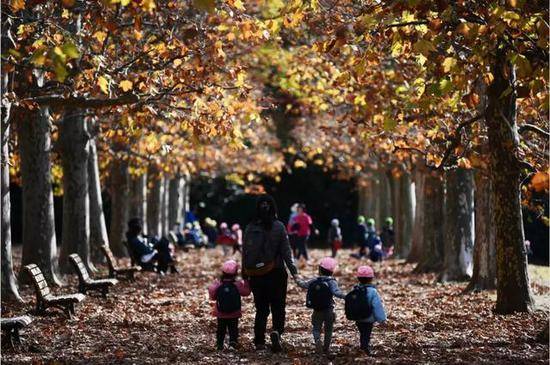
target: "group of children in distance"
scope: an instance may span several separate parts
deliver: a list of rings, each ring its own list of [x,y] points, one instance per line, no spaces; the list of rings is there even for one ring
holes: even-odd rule
[[[374,322],[386,322],[386,314],[380,297],[373,283],[374,277],[374,270],[369,266],[359,266],[356,275],[358,282],[350,292],[345,294],[339,289],[337,281],[333,276],[337,266],[336,260],[331,257],[325,257],[319,262],[319,276],[307,281],[297,279],[297,285],[307,290],[306,307],[313,309],[312,318],[312,333],[317,353],[330,354],[330,348],[334,323],[336,318],[334,311],[334,297],[345,300],[345,311],[347,319],[355,321],[360,337],[360,349],[371,356],[371,352],[369,346]],[[219,351],[223,349],[226,332],[229,332],[229,345],[233,348],[238,348],[238,320],[241,316],[241,296],[249,296],[251,291],[247,280],[237,280],[238,270],[238,263],[233,260],[228,260],[222,265],[222,277],[213,283],[208,288],[210,299],[216,302],[213,313],[217,320],[216,346]],[[324,341],[321,341],[321,331],[324,326]]]

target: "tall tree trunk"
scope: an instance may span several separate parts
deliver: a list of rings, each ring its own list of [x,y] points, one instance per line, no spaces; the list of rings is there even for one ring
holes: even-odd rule
[[[111,248],[114,254],[119,257],[123,257],[127,255],[127,250],[123,242],[126,240],[125,235],[127,224],[129,217],[129,183],[128,162],[120,159],[113,161],[111,167],[111,220],[109,240]]]
[[[495,231],[492,212],[492,201],[491,182],[485,171],[476,171],[475,176],[475,192],[474,196],[475,204],[475,238],[473,262],[473,273],[469,284],[465,291],[491,290],[496,288],[496,259],[495,236]]]
[[[505,314],[530,311],[534,303],[530,290],[522,217],[520,189],[521,170],[519,156],[519,138],[517,130],[516,115],[515,71],[508,59],[502,43],[497,48],[497,52],[492,71],[494,78],[488,89],[488,103],[486,113],[486,121],[488,128],[491,176],[493,192],[493,205],[497,262],[497,294],[496,313]]]
[[[148,206],[147,212],[148,222],[148,235],[160,237],[162,233],[161,217],[162,207],[162,201],[164,194],[164,178],[155,165],[151,165],[148,172],[149,186],[147,202]]]
[[[138,217],[142,222],[143,226],[143,232],[148,232],[147,225],[147,173],[143,173],[137,176],[133,176],[131,179],[131,186],[130,193],[131,191],[130,208],[130,218]]]
[[[164,175],[163,182],[163,190],[161,210],[161,235],[165,237],[168,233],[169,229],[168,225],[169,209],[170,190],[169,187],[169,179]]]
[[[9,119],[10,106],[2,106],[1,155],[1,246],[0,256],[1,262],[1,297],[22,302],[22,300],[19,294],[15,276],[13,270],[12,252],[11,231],[11,211],[10,194],[9,149],[10,124]]]
[[[191,183],[191,179],[190,175],[185,175],[183,179],[183,203],[182,222],[182,226],[185,220],[185,216],[187,211],[190,211],[190,201]]]
[[[358,184],[358,215],[364,215],[365,209],[366,211],[365,204],[366,200],[365,198],[366,192],[366,188],[360,183],[363,181],[359,181]]]
[[[423,230],[423,241],[419,262],[415,270],[416,273],[435,272],[441,270],[443,262],[443,234],[444,232],[443,227],[444,223],[443,219],[444,215],[444,187],[440,172],[434,171],[430,171],[424,176],[423,189],[423,202],[422,207],[424,215]]]
[[[168,226],[171,231],[176,224],[179,225],[182,223],[183,216],[184,196],[184,189],[185,189],[183,177],[178,174],[170,180],[169,185]]]
[[[51,149],[50,116],[47,108],[38,108],[31,111],[21,108],[13,111],[21,119],[17,122],[18,128],[21,163],[23,213],[23,240],[22,266],[33,263],[38,265],[49,283],[55,285],[61,284],[57,274],[57,252],[54,215],[50,153]],[[21,275],[20,279],[26,281],[25,275]]]
[[[425,171],[423,167],[418,166],[415,170],[415,199],[416,203],[415,207],[414,222],[412,233],[411,249],[407,258],[407,262],[411,263],[418,262],[420,259],[423,248],[424,240],[424,223],[425,219],[424,202],[424,183]]]
[[[102,253],[100,251],[99,247],[103,245],[109,245],[109,239],[107,231],[105,217],[103,209],[103,201],[101,191],[101,187],[97,149],[95,137],[92,137],[89,142],[88,174],[89,184],[90,216],[90,246],[94,262],[103,262],[104,258]],[[92,124],[89,125],[93,128]]]
[[[472,170],[457,168],[446,172],[445,216],[444,268],[441,274],[439,280],[443,282],[452,281],[460,281],[469,279],[472,274],[472,254],[474,243],[474,187],[473,174]]]
[[[412,234],[413,228],[413,212],[412,197],[410,173],[403,169],[396,182],[398,199],[398,205],[395,210],[395,222],[396,242],[394,251],[396,256],[400,258],[407,258],[411,249]]]
[[[392,211],[392,200],[390,186],[387,175],[385,170],[379,169],[376,174],[378,182],[376,198],[377,202],[377,213],[376,217],[377,221],[379,227],[381,227],[387,217],[393,216]]]
[[[63,202],[63,210],[62,241],[59,259],[59,266],[62,273],[72,273],[74,269],[70,263],[68,258],[70,254],[77,253],[89,270],[96,270],[91,266],[90,253],[90,234],[88,172],[89,136],[83,110],[70,108],[65,110],[65,114],[60,124],[59,141],[62,151],[61,156],[63,171],[63,187],[64,191]]]

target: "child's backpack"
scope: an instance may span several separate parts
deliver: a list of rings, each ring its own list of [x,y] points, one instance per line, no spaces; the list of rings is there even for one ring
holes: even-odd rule
[[[216,294],[217,302],[217,308],[220,313],[230,313],[235,312],[241,310],[241,297],[239,292],[236,286],[233,282],[223,282],[217,290],[217,296]]]
[[[348,293],[345,297],[345,309],[346,319],[356,321],[365,319],[371,316],[372,312],[372,307],[367,298],[367,286],[356,285],[352,291]]]
[[[306,307],[315,310],[324,310],[329,308],[332,302],[332,298],[333,296],[328,283],[330,279],[325,277],[319,277],[309,285],[306,297]]]

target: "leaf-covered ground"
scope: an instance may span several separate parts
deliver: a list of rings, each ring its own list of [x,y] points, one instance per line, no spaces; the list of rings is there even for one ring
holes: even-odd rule
[[[333,363],[474,363],[517,364],[548,363],[549,344],[536,336],[548,323],[548,313],[542,310],[529,314],[498,316],[492,313],[494,293],[461,295],[465,283],[441,285],[436,283],[433,275],[410,275],[413,266],[396,261],[389,261],[376,268],[378,283],[389,317],[388,326],[375,328],[372,343],[377,356],[370,358],[362,357],[357,349],[358,334],[353,323],[345,319],[342,300],[337,305],[337,320],[332,348],[335,356],[332,360],[313,353],[310,329],[310,311],[304,306],[305,292],[290,282],[287,303],[287,331],[284,336],[285,353],[275,355],[267,351],[255,352],[252,344],[253,312],[252,296],[244,300],[244,315],[240,323],[242,350],[218,352],[214,349],[215,319],[211,316],[206,287],[218,274],[222,256],[217,250],[193,251],[185,255],[186,268],[180,263],[181,274],[159,277],[152,273],[140,273],[135,283],[121,282],[106,299],[88,296],[78,307],[75,319],[69,321],[62,314],[35,318],[34,324],[25,331],[23,348],[16,353],[2,348],[2,363],[11,364],[27,363],[108,364],[161,364],[184,363],[219,364],[248,363],[308,364]],[[358,265],[357,260],[347,259],[349,251],[342,251],[336,276],[343,288],[350,289],[354,282],[353,272]],[[2,304],[2,316],[19,315],[34,306],[34,294],[27,288],[22,290],[26,305]],[[536,283],[534,290],[539,296],[548,297],[548,287]],[[300,274],[307,277],[313,275],[316,265],[301,268]],[[70,278],[70,286],[55,290],[59,292],[75,291],[75,278]],[[327,252],[312,250],[315,262]]]

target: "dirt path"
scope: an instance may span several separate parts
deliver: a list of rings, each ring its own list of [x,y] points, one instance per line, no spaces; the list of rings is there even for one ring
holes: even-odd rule
[[[290,282],[287,305],[287,332],[284,337],[287,351],[275,356],[269,352],[254,352],[252,344],[253,306],[251,297],[244,300],[244,315],[240,325],[242,350],[238,352],[225,351],[220,354],[214,350],[215,319],[211,317],[206,287],[217,274],[222,258],[219,251],[192,251],[187,256],[188,268],[181,266],[181,274],[159,277],[152,273],[140,274],[136,283],[120,283],[107,300],[90,296],[78,307],[76,319],[69,321],[60,315],[37,318],[24,336],[25,348],[19,353],[2,350],[2,363],[133,364],[169,364],[176,363],[231,364],[240,363],[317,364],[330,363],[325,357],[314,355],[310,330],[310,311],[304,306],[305,292]],[[394,261],[389,261],[377,269],[379,289],[388,311],[389,322],[385,328],[375,327],[372,344],[377,355],[373,358],[364,358],[357,351],[358,336],[354,324],[345,319],[341,300],[337,305],[337,319],[333,344],[334,363],[474,363],[517,364],[548,363],[549,344],[537,342],[536,336],[548,322],[548,314],[541,310],[532,313],[509,316],[495,316],[491,311],[493,293],[460,295],[465,284],[438,285],[432,275],[410,275],[412,266]],[[347,290],[354,284],[353,272],[358,265],[358,261],[341,259],[337,277],[341,286]],[[33,307],[33,294],[26,288],[23,295],[28,304],[17,306],[2,303],[2,316],[17,315]],[[315,270],[315,266],[302,268],[301,274],[309,278]],[[536,284],[537,295],[548,294],[548,288]],[[325,253],[314,249],[313,256],[317,260]],[[73,277],[72,286],[56,292],[75,290]],[[343,251],[341,257],[348,257],[349,252]]]

